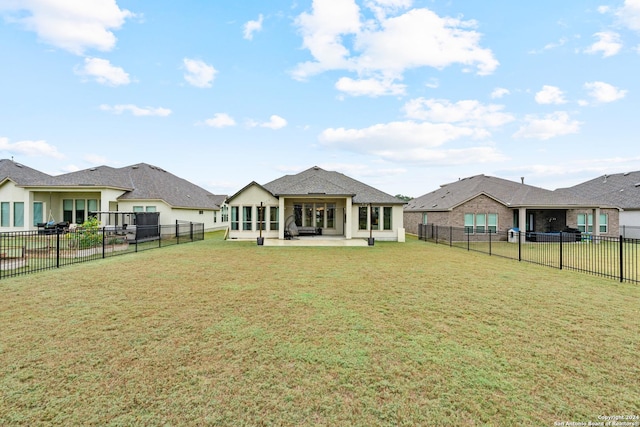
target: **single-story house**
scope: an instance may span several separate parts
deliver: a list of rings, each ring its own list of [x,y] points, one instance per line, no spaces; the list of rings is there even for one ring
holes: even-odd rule
[[[619,233],[625,237],[634,238],[640,238],[640,171],[631,172],[608,175],[604,175],[571,187],[556,190],[568,194],[600,201],[600,202],[615,206],[621,209],[619,216]]]
[[[619,208],[613,204],[584,197],[566,192],[548,190],[519,182],[512,181],[490,176],[476,175],[443,185],[438,189],[409,201],[404,210],[404,223],[408,233],[418,234],[418,224],[431,224],[464,228],[470,233],[484,234],[488,232],[505,231],[514,228],[529,232],[557,232],[569,229],[576,229],[582,232],[590,232],[596,235],[619,236]]]
[[[324,170],[316,166],[294,175],[287,175],[263,185],[253,181],[226,200],[230,210],[229,239],[252,239],[260,236],[273,239],[285,239],[293,227],[300,235],[307,234],[337,236],[347,239],[372,237],[377,240],[394,241],[404,241],[403,209],[404,201],[338,172]]]
[[[36,229],[38,224],[51,221],[82,224],[92,212],[160,212],[160,224],[173,224],[176,220],[203,223],[206,231],[228,226],[228,210],[224,202],[226,195],[215,195],[204,189],[172,174],[161,168],[144,163],[118,168],[101,166],[55,176],[46,174],[11,160],[1,159],[0,164],[0,231],[15,231]],[[107,221],[108,215],[102,221]]]

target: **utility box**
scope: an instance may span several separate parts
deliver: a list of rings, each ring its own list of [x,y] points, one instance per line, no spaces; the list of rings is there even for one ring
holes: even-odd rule
[[[513,228],[508,231],[508,242],[513,243],[518,243],[519,241],[519,235],[520,233],[519,228]]]

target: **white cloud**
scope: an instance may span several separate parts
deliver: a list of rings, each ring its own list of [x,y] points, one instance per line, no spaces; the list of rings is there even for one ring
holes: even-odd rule
[[[303,46],[313,55],[313,60],[298,65],[293,72],[294,77],[301,80],[328,70],[341,70],[358,73],[359,78],[363,80],[372,76],[382,76],[386,79],[401,79],[404,72],[409,69],[423,67],[443,68],[455,64],[460,64],[467,69],[474,67],[479,75],[490,74],[499,66],[491,50],[479,47],[480,34],[473,30],[477,23],[453,18],[442,18],[427,8],[415,8],[399,14],[399,10],[411,5],[410,1],[367,1],[364,5],[374,10],[375,19],[363,20],[360,9],[354,0],[313,0],[313,12],[300,14],[296,21],[303,38]]]
[[[567,102],[563,96],[563,92],[559,88],[554,86],[544,85],[541,91],[537,92],[535,96],[535,101],[539,104],[563,104]]]
[[[271,128],[269,129],[277,130],[283,128],[287,125],[287,121],[283,118],[277,115],[272,115],[269,122],[267,122],[259,124],[260,127]]]
[[[164,117],[168,116],[173,112],[169,109],[160,107],[155,108],[151,107],[146,107],[142,108],[131,104],[123,104],[111,106],[104,104],[99,107],[101,110],[111,112],[115,114],[122,114],[127,111],[136,116],[157,116]]]
[[[32,141],[30,140],[19,141],[14,143],[10,143],[8,138],[0,137],[0,151],[6,151],[13,154],[19,154],[31,157],[49,157],[57,159],[61,159],[65,157],[60,153],[58,151],[56,147],[49,144],[43,140]]]
[[[607,57],[615,55],[620,51],[622,47],[622,43],[620,41],[620,35],[617,33],[609,31],[602,32],[594,33],[594,37],[598,38],[598,41],[585,50],[585,52],[591,54],[595,54],[602,53],[602,57]]]
[[[476,100],[465,100],[452,103],[447,100],[418,98],[409,101],[405,104],[404,109],[408,118],[443,123],[458,123],[465,126],[480,127],[488,127],[493,128],[502,126],[515,120],[514,116],[510,114],[502,112],[504,106],[494,104],[484,105]]]
[[[203,88],[210,88],[217,72],[214,67],[205,63],[204,61],[185,58],[183,60],[183,64],[186,71],[184,75],[185,80],[190,84],[196,87]]]
[[[486,133],[478,131],[470,127],[457,126],[447,123],[440,123],[436,124],[427,122],[419,123],[412,121],[399,121],[383,124],[377,124],[366,128],[358,129],[332,128],[324,129],[319,138],[323,145],[347,149],[358,152],[377,153],[388,150],[393,146],[393,150],[402,151],[408,148],[425,147],[436,147],[450,141],[464,137],[477,138],[485,137]]]
[[[84,65],[81,67],[76,67],[74,71],[78,75],[93,78],[99,83],[111,86],[127,85],[131,82],[129,74],[125,72],[123,68],[114,66],[108,60],[99,58],[91,58],[89,57],[84,59]]]
[[[229,115],[225,113],[216,113],[213,118],[207,119],[205,120],[205,124],[212,127],[219,128],[227,127],[236,125],[236,121]]]
[[[269,122],[260,122],[252,120],[247,120],[247,126],[252,127],[262,127],[271,129],[276,130],[283,128],[287,125],[287,121],[283,118],[277,115],[271,115]]]
[[[332,128],[325,129],[319,136],[320,144],[326,147],[350,151],[379,157],[385,161],[428,164],[451,165],[504,160],[504,156],[491,146],[477,146],[458,148],[441,148],[444,144],[461,139],[481,139],[488,136],[484,130],[461,126],[456,126],[449,123],[440,123],[436,124],[428,122],[419,123],[412,121],[404,121],[373,125],[367,128],[358,129]]]
[[[636,31],[640,31],[640,0],[625,0],[623,7],[618,10],[617,15],[622,22],[630,29]]]
[[[491,96],[492,99],[497,99],[501,98],[506,95],[510,95],[510,91],[508,89],[504,88],[496,88],[492,91]]]
[[[607,103],[615,101],[623,98],[626,96],[627,90],[621,90],[610,84],[598,81],[592,82],[585,83],[584,87],[589,91],[589,95],[596,101],[602,103]]]
[[[393,83],[390,79],[383,80],[375,79],[376,78],[354,80],[348,77],[341,77],[334,87],[340,91],[353,96],[358,96],[365,95],[375,97],[383,95],[404,95],[405,93],[406,85],[398,84]]]
[[[253,34],[262,30],[263,16],[264,15],[260,14],[257,21],[248,21],[244,26],[243,35],[244,39],[251,40],[253,39]]]
[[[112,31],[121,28],[127,18],[131,18],[136,15],[125,9],[120,9],[115,0],[66,0],[62,1],[42,0],[32,0],[28,1],[6,1],[0,2],[0,10],[6,10],[17,13],[10,20],[20,24],[29,31],[34,31],[43,42],[68,51],[81,56],[88,49],[95,49],[106,51],[112,50],[116,43],[116,38]]]
[[[533,138],[545,140],[555,137],[579,132],[582,123],[571,119],[568,113],[561,111],[546,115],[542,119],[534,115],[529,115],[525,117],[525,123],[513,136],[517,138]]]

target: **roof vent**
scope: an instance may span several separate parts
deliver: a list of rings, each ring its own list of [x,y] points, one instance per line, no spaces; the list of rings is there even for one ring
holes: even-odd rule
[[[637,187],[640,187],[640,181],[639,183],[637,183],[633,186]]]
[[[626,172],[622,175],[624,176],[628,176],[630,173],[631,172]]]
[[[133,167],[132,165],[132,169],[138,169],[138,165],[134,165]]]
[[[96,171],[96,168],[94,167],[89,169],[91,170],[89,171]]]
[[[432,207],[434,207],[434,208],[438,206],[437,204],[433,204]]]
[[[524,181],[525,177],[521,177],[521,183],[524,184]]]
[[[607,174],[604,175],[604,179],[603,183],[606,183],[607,181],[607,176],[608,178]]]

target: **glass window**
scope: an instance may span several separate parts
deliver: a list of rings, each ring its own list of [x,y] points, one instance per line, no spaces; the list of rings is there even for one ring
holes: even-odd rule
[[[295,223],[298,227],[302,226],[302,216],[303,218],[302,211],[302,206],[301,204],[297,204],[295,205],[294,206],[294,213]]]
[[[98,211],[98,201],[95,199],[90,199],[88,200],[87,201],[88,215],[89,215]]]
[[[224,222],[228,222],[229,218],[228,217],[228,206],[223,206],[221,209],[221,221]]]
[[[371,226],[373,230],[379,230],[380,228],[379,215],[380,217],[380,208],[378,207],[372,207],[371,212]]]
[[[269,211],[270,229],[271,230],[279,230],[279,207],[275,206],[271,206]]]
[[[577,217],[577,227],[579,231],[584,232],[586,231],[586,216],[583,214],[578,214]]]
[[[427,223],[428,225],[428,215],[427,213],[423,213],[422,218],[422,224],[426,225]]]
[[[231,206],[231,230],[239,230],[239,207],[235,206]]]
[[[133,212],[144,212],[144,207],[142,206],[133,206]]]
[[[322,204],[316,204],[316,216],[315,227],[318,228],[323,228],[324,226],[325,212],[325,206]]]
[[[464,221],[465,233],[469,233],[467,234],[473,233],[474,225],[474,214],[465,214],[464,217]]]
[[[313,204],[305,204],[304,207],[304,226],[308,226],[309,227],[313,226]]]
[[[0,205],[0,226],[5,227],[9,227],[10,225],[10,203],[8,202],[1,202]]]
[[[256,219],[256,230],[266,230],[265,216],[266,212],[266,207],[262,206],[257,206],[256,209],[257,216]]]
[[[156,206],[146,206],[145,209],[146,212],[156,212],[157,210],[156,211]]]
[[[335,204],[327,204],[327,216],[326,227],[329,228],[335,228]]]
[[[368,209],[368,207],[364,206],[365,207],[361,206],[360,208],[359,206],[359,230],[367,230]]]
[[[476,233],[477,233],[481,234],[486,232],[486,215],[484,214],[476,214],[475,218],[476,226]]]
[[[43,202],[34,202],[33,205],[33,221],[32,225],[37,226],[37,224],[42,223],[43,221]]]
[[[64,201],[63,199],[63,221],[70,223],[74,222],[73,221],[73,200],[69,199],[65,199]]]
[[[497,233],[498,215],[496,214],[488,214],[487,217],[487,223],[489,232],[493,233]]]
[[[386,230],[391,230],[392,228],[392,207],[384,207],[383,210],[383,229]]]
[[[75,200],[75,214],[76,224],[80,224],[84,223],[85,219],[85,200]]]
[[[599,217],[599,228],[601,233],[607,233],[608,229],[608,215],[606,214],[600,214]]]
[[[22,202],[14,202],[14,226],[16,227],[20,227],[24,226],[24,203]]]
[[[246,231],[251,231],[252,229],[252,212],[253,208],[250,206],[243,206],[243,230]]]

